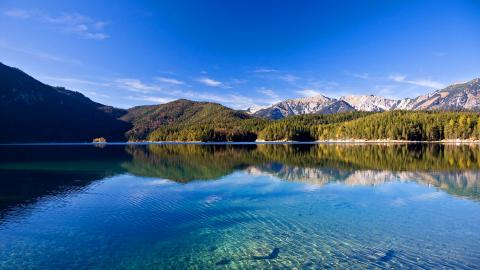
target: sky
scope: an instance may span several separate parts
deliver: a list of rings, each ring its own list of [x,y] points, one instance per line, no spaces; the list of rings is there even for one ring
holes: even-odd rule
[[[264,106],[286,99],[320,94],[336,98],[346,95],[362,95],[371,94],[394,98],[415,97],[457,82],[462,82],[480,77],[480,0],[394,1],[281,1],[244,0],[166,1],[127,1],[1,0],[0,5],[0,62],[20,69],[45,83],[78,91],[98,102],[123,108],[147,104],[163,103],[182,98],[200,101],[212,101],[237,109],[244,109],[251,106]]]

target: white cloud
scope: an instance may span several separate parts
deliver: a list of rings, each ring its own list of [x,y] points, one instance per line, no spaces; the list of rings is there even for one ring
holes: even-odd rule
[[[109,37],[107,34],[103,33],[97,33],[90,31],[89,25],[81,24],[70,28],[71,33],[72,32],[75,33],[79,36],[83,38],[90,39],[99,40],[103,40],[108,38]]]
[[[170,98],[154,96],[132,96],[134,97],[129,97],[132,99],[144,101],[156,103],[162,103],[160,104],[167,103],[174,100],[174,98]]]
[[[404,83],[413,85],[417,86],[433,88],[438,89],[445,87],[446,86],[442,83],[435,81],[427,79],[407,80],[407,76],[402,74],[391,74],[388,78],[393,81],[400,83]]]
[[[306,89],[297,91],[295,91],[299,94],[305,97],[307,97],[321,95],[321,93],[313,89]]]
[[[347,71],[345,71],[346,74],[353,77],[366,80],[370,77],[368,73],[364,72],[362,73],[358,73]]]
[[[199,82],[205,85],[213,87],[221,87],[223,85],[222,82],[206,77],[201,77],[203,78],[199,78],[198,81]]]
[[[109,38],[109,35],[104,32],[103,30],[107,23],[103,21],[99,21],[77,13],[62,13],[56,16],[52,16],[40,11],[36,11],[17,9],[12,9],[5,12],[4,15],[13,18],[26,20],[31,19],[47,24],[55,25],[60,29],[66,32],[73,33],[79,37],[87,39],[102,40]]]
[[[173,78],[161,77],[157,77],[156,80],[160,82],[171,84],[178,85],[184,85],[184,82]]]
[[[259,68],[254,70],[251,72],[258,73],[274,73],[278,72],[278,70],[269,68]]]
[[[353,73],[352,76],[358,78],[363,79],[367,79],[369,78],[369,74],[367,73]]]
[[[291,74],[286,74],[278,76],[278,79],[282,80],[286,82],[294,82],[300,79],[300,78]]]
[[[157,90],[161,90],[161,88],[160,87],[156,85],[146,84],[141,81],[137,79],[125,78],[119,78],[121,79],[116,79],[115,82],[116,83],[118,87],[126,89],[135,92],[145,93],[149,93],[152,91]]]
[[[391,80],[395,81],[396,82],[404,82],[406,78],[406,75],[400,74],[392,74],[387,77]]]
[[[268,100],[264,100],[267,101],[264,103],[270,103],[268,104],[276,103],[281,101],[281,97],[274,91],[270,89],[268,89],[262,88],[256,91],[265,95],[270,98]]]

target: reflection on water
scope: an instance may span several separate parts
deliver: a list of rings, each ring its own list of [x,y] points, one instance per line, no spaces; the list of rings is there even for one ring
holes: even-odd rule
[[[409,145],[328,145],[322,144],[276,145],[108,145],[102,149],[90,146],[0,146],[0,268],[37,268],[94,267],[129,268],[142,267],[165,268],[302,268],[371,267],[476,268],[480,261],[480,147],[476,145],[413,144]]]
[[[140,176],[164,178],[178,182],[188,182],[194,180],[214,180],[238,170],[244,170],[251,174],[269,174],[285,180],[317,185],[323,185],[334,182],[341,182],[347,185],[374,185],[392,181],[415,181],[437,187],[455,195],[476,199],[480,199],[480,182],[479,178],[480,158],[480,146],[459,146],[435,144],[393,145],[346,145],[304,144],[300,145],[152,145],[144,147],[130,146],[126,149],[133,157],[132,161],[122,164],[130,173]]]

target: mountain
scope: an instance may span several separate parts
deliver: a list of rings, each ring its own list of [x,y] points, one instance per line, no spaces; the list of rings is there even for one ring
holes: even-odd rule
[[[286,100],[262,109],[249,109],[247,112],[260,117],[271,119],[280,119],[291,115],[314,114],[327,114],[352,111],[356,110],[359,111],[376,112],[396,110],[437,110],[454,111],[463,110],[480,111],[480,79],[478,78],[468,82],[455,84],[428,94],[419,96],[415,98],[407,98],[399,100],[386,98],[373,95],[357,95],[343,96],[339,99],[330,98],[322,95],[304,98]]]
[[[401,101],[397,100],[391,99],[373,95],[351,95],[349,96],[344,96],[339,99],[342,100],[353,106],[356,110],[361,111],[377,112],[390,110],[396,106]]]
[[[191,101],[183,99],[160,105],[140,106],[125,110],[104,105],[91,100],[80,93],[59,87],[53,87],[42,83],[18,69],[0,63],[0,123],[2,127],[0,134],[0,143],[29,142],[91,142],[94,138],[103,137],[110,141],[138,140],[215,141],[249,141],[257,139],[258,134],[271,133],[276,135],[287,132],[281,139],[295,138],[310,131],[311,121],[319,121],[323,123],[325,119],[304,118],[292,118],[292,122],[271,122],[266,119],[281,119],[292,115],[319,114],[335,114],[331,120],[340,119],[347,121],[349,117],[365,117],[370,114],[355,111],[375,112],[401,110],[421,111],[428,110],[461,110],[480,111],[480,78],[468,82],[455,84],[426,95],[399,100],[395,100],[372,95],[358,96],[345,96],[337,99],[319,95],[311,97],[291,99],[263,108],[252,108],[246,111],[237,111],[216,103]],[[443,121],[435,126],[427,125],[428,121],[420,124],[432,130],[420,130],[429,138],[477,138],[477,128],[458,134],[446,123],[461,114],[449,115],[437,116]],[[323,138],[339,136],[344,130],[329,131],[325,129],[322,134],[310,134],[309,138]],[[415,126],[404,126],[412,121],[407,115],[403,124],[406,131],[415,133]],[[377,136],[361,134],[354,138],[369,138]],[[384,138],[404,138],[406,133],[399,137],[389,134]],[[358,122],[364,127],[372,126],[372,123]],[[464,114],[476,121],[476,115]],[[382,121],[380,127],[386,126]],[[348,137],[354,134],[343,134]],[[396,114],[391,117],[401,117]],[[289,128],[291,123],[295,128]],[[383,131],[379,128],[376,133]]]
[[[80,93],[63,88],[50,86],[42,83],[18,69],[0,63],[0,123],[2,127],[0,134],[0,142],[4,143],[21,142],[91,142],[93,138],[103,137],[110,141],[119,141],[124,140],[124,134],[130,127],[129,123],[116,119],[127,111],[94,102]]]
[[[121,118],[123,120],[133,124],[133,128],[127,133],[129,138],[139,140],[143,140],[147,139],[150,133],[161,127],[180,128],[191,128],[197,126],[227,127],[233,125],[242,120],[254,118],[245,112],[237,111],[216,103],[206,102],[198,102],[184,99],[181,99],[164,104],[134,107],[128,110],[128,113]]]
[[[259,111],[260,110],[265,109],[271,106],[262,106],[254,105],[250,107],[245,110],[245,112],[249,114],[253,114]]]
[[[256,111],[253,115],[256,116],[271,119],[281,119],[291,115],[314,114],[330,114],[353,111],[356,109],[343,100],[338,100],[320,95],[316,96],[303,98],[291,99],[280,102],[261,110]]]
[[[420,96],[414,99],[404,99],[404,106],[397,106],[397,108],[412,110],[469,110],[476,111],[480,110],[480,79],[478,78],[467,82],[454,84],[442,89],[429,94]]]

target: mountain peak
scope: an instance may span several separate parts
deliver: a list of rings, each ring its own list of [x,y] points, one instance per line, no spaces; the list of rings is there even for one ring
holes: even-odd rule
[[[315,96],[290,99],[277,103],[269,107],[257,111],[254,115],[267,118],[278,119],[292,115],[309,114],[328,114],[351,111],[356,110],[346,102],[327,97],[323,95],[315,95]]]
[[[277,103],[269,107],[261,109],[253,113],[254,115],[273,119],[283,118],[290,115],[307,114],[324,114],[342,112],[354,110],[361,111],[372,111],[376,112],[398,110],[480,110],[480,78],[476,78],[467,82],[453,84],[443,89],[437,90],[433,92],[413,98],[396,99],[386,98],[372,94],[364,95],[351,95],[343,96],[338,99],[328,97],[323,95],[319,95],[290,99]]]
[[[387,111],[392,109],[399,102],[398,100],[390,99],[371,94],[369,95],[355,95],[343,96],[339,99],[347,102],[357,110],[364,111]]]

